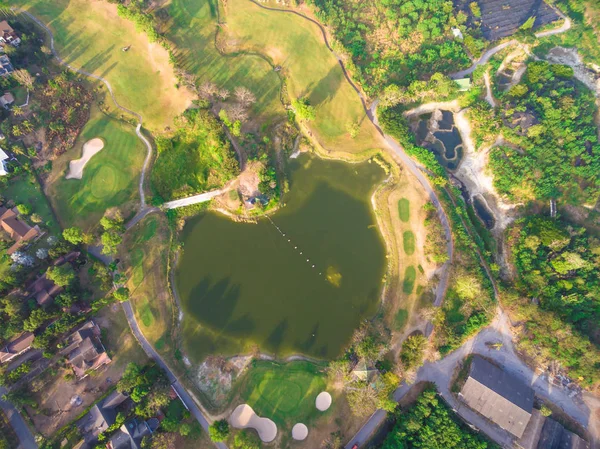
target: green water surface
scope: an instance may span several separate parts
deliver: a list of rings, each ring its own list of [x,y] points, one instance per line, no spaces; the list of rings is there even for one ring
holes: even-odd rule
[[[176,285],[184,311],[183,331],[185,351],[192,359],[199,360],[209,354],[230,355],[243,352],[257,346],[263,351],[283,356],[292,353],[301,353],[314,357],[328,359],[339,355],[360,321],[376,313],[385,267],[385,248],[370,205],[370,198],[376,185],[383,179],[384,173],[376,163],[350,164],[304,155],[291,163],[290,193],[285,198],[286,206],[269,219],[261,219],[258,224],[237,223],[216,213],[210,212],[189,220],[183,232],[184,251],[176,270]]]

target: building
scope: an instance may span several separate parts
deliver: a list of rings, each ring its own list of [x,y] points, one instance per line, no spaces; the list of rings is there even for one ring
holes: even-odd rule
[[[499,426],[517,437],[521,438],[530,420],[533,410],[534,391],[516,378],[479,356],[474,356],[472,360],[469,375],[459,395],[467,405]]]
[[[5,176],[8,174],[6,162],[9,158],[8,154],[1,148],[0,149],[0,176]]]
[[[123,424],[119,430],[112,437],[105,447],[108,449],[140,449],[142,441],[145,437],[150,437],[157,428],[158,428],[159,422],[155,417],[147,421],[138,421],[137,419],[133,419]]]
[[[0,76],[7,76],[11,74],[14,70],[9,58],[7,55],[0,55]]]
[[[544,417],[539,410],[534,409],[531,419],[522,437],[516,442],[515,446],[521,449],[590,449],[590,444],[586,441],[568,430],[556,421],[548,417]]]
[[[55,284],[52,280],[48,279],[46,273],[44,273],[38,278],[26,287],[26,292],[27,298],[34,298],[39,306],[47,306],[53,301],[55,297],[63,291],[63,288]],[[53,266],[59,266],[65,263],[71,262],[79,257],[80,252],[72,252],[59,258],[53,262]]]
[[[93,321],[88,321],[81,326],[74,332],[68,336],[65,342],[65,348],[61,351],[61,355],[67,356],[67,362],[71,367],[78,378],[81,379],[87,376],[90,371],[93,371],[111,362],[111,360],[106,351],[100,339],[101,330]]]
[[[77,424],[78,427],[86,442],[92,442],[96,440],[99,434],[103,432],[116,422],[117,408],[129,398],[116,390],[105,398],[94,405],[90,410]]]
[[[6,20],[0,22],[0,44],[9,44],[17,48],[21,42],[20,38],[14,30],[9,24]]]
[[[5,363],[9,362],[16,357],[24,353],[30,349],[35,337],[33,333],[29,332],[25,332],[19,336],[9,342],[2,348],[0,348],[0,363]]]
[[[15,241],[15,244],[7,250],[7,254],[12,254],[25,242],[33,239],[41,234],[41,232],[38,226],[31,227],[20,219],[18,210],[16,208],[10,209],[0,205],[0,227],[8,234],[11,239]]]
[[[15,99],[11,92],[6,92],[1,96],[0,97],[0,106],[4,107],[5,108],[10,105],[14,103]]]

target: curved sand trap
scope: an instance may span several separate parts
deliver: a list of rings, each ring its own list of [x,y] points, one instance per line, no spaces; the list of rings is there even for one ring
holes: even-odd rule
[[[277,427],[273,421],[267,418],[259,417],[249,405],[245,404],[240,404],[233,412],[230,417],[230,421],[233,427],[238,428],[252,428],[256,430],[261,440],[266,443],[273,441],[277,434]]]
[[[85,166],[90,159],[104,147],[104,142],[99,138],[95,138],[86,142],[83,146],[82,158],[70,161],[68,174],[66,175],[66,179],[81,179],[83,175],[83,171]]]
[[[316,401],[316,408],[320,411],[324,411],[328,410],[332,403],[332,398],[330,394],[326,392],[322,392],[317,396]]]
[[[308,430],[307,426],[302,423],[296,423],[292,429],[292,438],[295,440],[301,441],[305,439],[308,435]]]

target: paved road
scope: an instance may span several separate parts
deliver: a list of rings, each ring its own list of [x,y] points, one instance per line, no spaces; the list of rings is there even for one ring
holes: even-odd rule
[[[146,339],[140,329],[135,318],[131,304],[129,301],[122,303],[123,309],[125,313],[132,331],[142,347],[149,357],[153,359],[167,374],[172,385],[190,411],[207,433],[210,424],[192,397],[182,385],[167,364]],[[222,443],[214,443],[220,449],[227,449],[226,445]]]
[[[456,79],[463,78],[473,73],[478,66],[486,64],[496,54],[506,48],[513,45],[519,44],[519,40],[513,39],[498,45],[484,52],[480,58],[470,67],[464,70],[451,74],[449,78]],[[563,33],[570,29],[572,25],[571,20],[558,11],[557,11],[561,17],[565,19],[564,24],[560,27],[551,30],[535,33],[536,38],[540,38]]]
[[[18,437],[20,442],[19,449],[38,449],[38,446],[32,433],[20,414],[13,405],[6,401],[0,400],[0,407],[7,416],[11,425]],[[0,398],[6,393],[6,389],[0,386]]]

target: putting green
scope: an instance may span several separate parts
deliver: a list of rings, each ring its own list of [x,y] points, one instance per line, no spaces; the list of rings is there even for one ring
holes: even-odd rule
[[[93,106],[90,119],[83,129],[73,148],[62,155],[54,162],[52,172],[48,180],[47,193],[64,227],[77,226],[87,230],[96,225],[107,209],[114,207],[122,207],[126,216],[132,211],[139,199],[138,184],[146,149],[136,135],[134,127],[107,116]],[[95,155],[84,167],[82,179],[65,179],[69,161],[80,157],[83,143],[98,136],[105,144],[103,150]]]
[[[400,219],[404,222],[408,222],[410,218],[410,202],[409,200],[405,198],[401,198],[398,202],[398,210]]]
[[[406,268],[405,271],[403,283],[403,292],[406,294],[410,294],[413,292],[416,279],[416,272],[415,268],[411,265]]]
[[[405,253],[409,256],[414,254],[415,250],[415,236],[413,232],[411,231],[405,231],[403,234],[403,245]]]
[[[255,361],[253,366],[242,380],[240,391],[240,403],[246,403],[252,407],[258,415],[272,419],[280,428],[282,432],[291,431],[292,426],[298,422],[309,423],[322,414],[315,408],[315,401],[318,394],[326,389],[326,377],[319,367],[307,362],[293,362],[285,364],[263,361]]]

